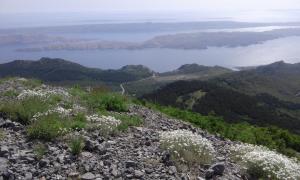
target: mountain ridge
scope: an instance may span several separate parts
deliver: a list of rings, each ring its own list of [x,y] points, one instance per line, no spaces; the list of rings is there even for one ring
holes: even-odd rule
[[[85,81],[94,81],[100,83],[120,83],[137,80],[151,76],[153,75],[153,71],[141,65],[135,65],[125,66],[119,69],[115,70],[110,69],[108,70],[104,70],[96,68],[89,68],[73,62],[68,61],[63,59],[55,58],[56,59],[48,58],[42,58],[36,61],[28,60],[16,60],[8,63],[0,64],[0,77],[14,76],[18,76],[30,78],[35,78],[40,79],[46,82],[51,82],[58,83],[66,81],[76,82]]]

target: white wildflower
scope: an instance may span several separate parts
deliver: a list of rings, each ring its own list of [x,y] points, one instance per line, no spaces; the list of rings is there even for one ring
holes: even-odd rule
[[[214,149],[210,141],[197,134],[190,131],[184,130],[174,130],[176,131],[162,132],[160,134],[160,139],[161,147],[170,151],[170,152],[175,159],[181,159],[186,162],[191,163],[198,163],[203,164],[210,163],[215,153]]]
[[[59,106],[54,108],[47,110],[49,111],[43,112],[39,112],[33,116],[32,121],[36,121],[39,117],[44,116],[46,116],[57,113],[60,117],[67,117],[71,115],[73,110],[71,109],[66,109],[62,107]]]
[[[289,158],[285,156],[274,151],[272,151],[267,148],[262,146],[258,146],[247,144],[241,144],[237,145],[230,146],[230,151],[233,158],[237,161],[245,168],[246,168],[249,173],[254,174],[264,174],[265,177],[260,178],[279,179],[285,179],[289,180],[300,179],[300,163],[295,159]]]
[[[121,123],[121,121],[111,116],[98,116],[97,114],[93,114],[95,115],[86,116],[87,121],[94,123],[97,129],[99,129],[101,131],[102,135],[107,135],[113,133],[116,129]]]
[[[70,96],[68,92],[61,88],[57,88],[53,89],[37,89],[33,90],[27,89],[29,90],[24,90],[18,95],[17,99],[21,100],[25,99],[29,97],[33,97],[46,98],[44,99],[48,98],[53,95],[56,95],[64,97],[68,97]]]

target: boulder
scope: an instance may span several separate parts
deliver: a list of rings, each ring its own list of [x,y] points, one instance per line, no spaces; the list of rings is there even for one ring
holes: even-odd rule
[[[84,174],[81,176],[81,179],[83,180],[94,180],[96,177],[93,173],[89,172]]]

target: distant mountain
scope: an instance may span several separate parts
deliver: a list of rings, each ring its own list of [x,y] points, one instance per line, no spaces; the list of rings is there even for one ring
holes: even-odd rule
[[[296,102],[300,103],[300,99],[299,95],[300,89],[300,63],[294,64],[288,64],[283,61],[279,61],[268,65],[261,66],[247,70],[237,72],[220,76],[214,80],[216,84],[220,84],[224,86],[238,91],[246,94],[253,95],[263,93],[267,93],[277,97],[283,100]]]
[[[244,121],[252,124],[256,124],[264,126],[274,125],[279,127],[288,129],[296,133],[300,133],[300,64],[290,64],[280,61],[272,64],[258,67],[253,69],[223,74],[214,78],[207,79],[206,81],[176,81],[142,97],[156,103],[174,106],[205,114],[214,113],[225,118],[227,121],[234,122]]]
[[[255,124],[261,126],[272,126],[272,125],[287,129],[295,133],[300,134],[300,104],[283,101],[276,98],[268,94],[261,94],[253,96],[249,95],[206,81],[177,81],[149,94],[143,96],[142,98],[147,100],[167,106],[172,106],[190,110],[196,112],[207,115],[210,114],[215,114],[222,117],[229,122],[247,122],[251,124]]]
[[[140,96],[144,94],[149,93],[166,85],[179,80],[189,80],[198,79],[204,80],[212,78],[224,74],[233,72],[232,70],[218,66],[214,66],[212,67],[208,66],[204,66],[196,64],[186,64],[173,71],[162,73],[157,73],[156,72],[154,76],[148,78],[130,82],[124,84],[125,89],[128,94],[133,94],[137,96]]]
[[[134,81],[151,76],[153,75],[153,71],[143,66],[139,65],[135,66],[133,65],[124,67],[120,69],[116,70],[105,70],[85,67],[81,65],[61,59],[42,58],[37,61],[22,60],[18,60],[3,64],[0,64],[0,77],[17,76],[29,78],[37,78],[42,80],[46,82],[55,83],[63,83],[67,82],[72,83],[85,83],[83,82],[117,84],[130,81]]]
[[[231,70],[223,67],[217,66],[211,66],[213,67],[200,65],[193,63],[195,64],[186,64],[181,66],[177,69],[176,70],[159,74],[162,76],[176,75],[185,74],[195,74],[199,73],[203,74],[207,73],[207,75],[212,72],[231,72]]]

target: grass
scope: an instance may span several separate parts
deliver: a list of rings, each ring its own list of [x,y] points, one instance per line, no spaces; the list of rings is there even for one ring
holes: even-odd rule
[[[22,81],[22,84],[26,87],[30,88],[34,88],[38,87],[42,85],[42,81],[38,79],[27,79],[27,81]]]
[[[86,117],[84,113],[79,113],[75,115],[72,119],[70,124],[70,128],[73,129],[82,129],[86,128],[87,122],[87,121]]]
[[[75,155],[79,155],[82,151],[85,145],[84,146],[84,141],[82,137],[81,136],[78,136],[74,137],[70,140],[69,147],[71,151],[72,154]]]
[[[1,79],[0,80],[0,84],[4,83],[8,81],[18,81],[22,83],[25,87],[30,88],[34,88],[40,86],[42,83],[42,81],[38,79],[33,79],[35,78],[21,80],[19,80],[24,78],[16,77],[6,77]]]
[[[70,93],[75,97],[77,97],[77,100],[81,102],[81,104],[85,105],[86,106],[92,111],[104,111],[102,110],[112,111],[123,112],[128,111],[128,100],[123,96],[117,93],[109,92],[105,90],[100,89],[96,89],[90,92],[87,92],[82,89],[81,88],[76,86],[76,87],[71,88]]]
[[[33,149],[35,156],[36,154],[37,159],[39,159],[39,160],[43,158],[43,157],[47,152],[47,147],[43,144],[40,143],[34,146],[34,151]]]
[[[121,123],[117,128],[117,130],[122,132],[126,131],[129,127],[136,127],[140,126],[143,122],[143,121],[140,116],[134,115],[130,115],[122,113],[118,113],[105,111],[100,111],[99,114],[107,116],[111,116],[121,121]]]
[[[130,127],[135,126],[139,126],[141,125],[143,121],[142,120],[139,116],[132,115],[128,115],[120,114],[118,115],[114,115],[115,118],[121,120],[121,124],[119,125],[117,129],[120,131],[125,131]]]
[[[18,96],[18,93],[16,91],[12,90],[9,90],[7,91],[3,93],[2,94],[1,92],[2,96],[8,97],[12,97],[13,98]]]
[[[77,130],[82,129],[86,127],[87,123],[85,116],[85,114],[81,113],[78,114],[71,118],[64,118],[59,116],[61,115],[54,113],[49,115],[40,117],[34,122],[30,125],[28,126],[27,131],[29,138],[34,139],[38,139],[46,141],[50,141],[72,130]]]
[[[27,134],[29,138],[34,139],[38,139],[46,141],[49,141],[54,139],[61,135],[63,133],[64,133],[65,128],[64,123],[65,123],[58,114],[50,114],[52,115],[44,116],[40,117],[37,121],[33,122],[32,124],[28,126],[27,130]]]
[[[7,102],[0,107],[0,111],[4,116],[5,117],[11,119],[11,120],[19,122],[26,125],[30,124],[31,117],[32,118],[36,113],[45,111],[49,108],[50,104],[47,102],[35,97],[31,97],[33,98],[28,98],[24,100],[20,101],[11,101]]]
[[[49,97],[49,98],[45,100],[41,98],[37,97],[29,97],[22,100],[12,100],[7,102],[3,102],[0,106],[0,113],[2,113],[4,117],[21,123],[25,125],[28,125],[32,122],[30,122],[33,117],[33,116],[39,112],[43,112],[47,111],[50,107],[56,105],[57,103],[62,101],[62,97],[58,95],[53,95]]]
[[[295,134],[290,133],[288,130],[284,130],[276,127],[260,127],[241,122],[242,123],[227,123],[220,117],[213,115],[204,116],[198,113],[196,113],[171,107],[166,107],[158,105],[147,103],[141,103],[151,108],[155,109],[172,117],[180,119],[191,123],[197,127],[204,129],[213,134],[217,134],[225,138],[235,141],[240,141],[246,143],[266,146],[268,148],[277,150],[279,152],[291,157],[295,157],[300,159],[300,154],[299,156],[300,148],[300,136]]]

